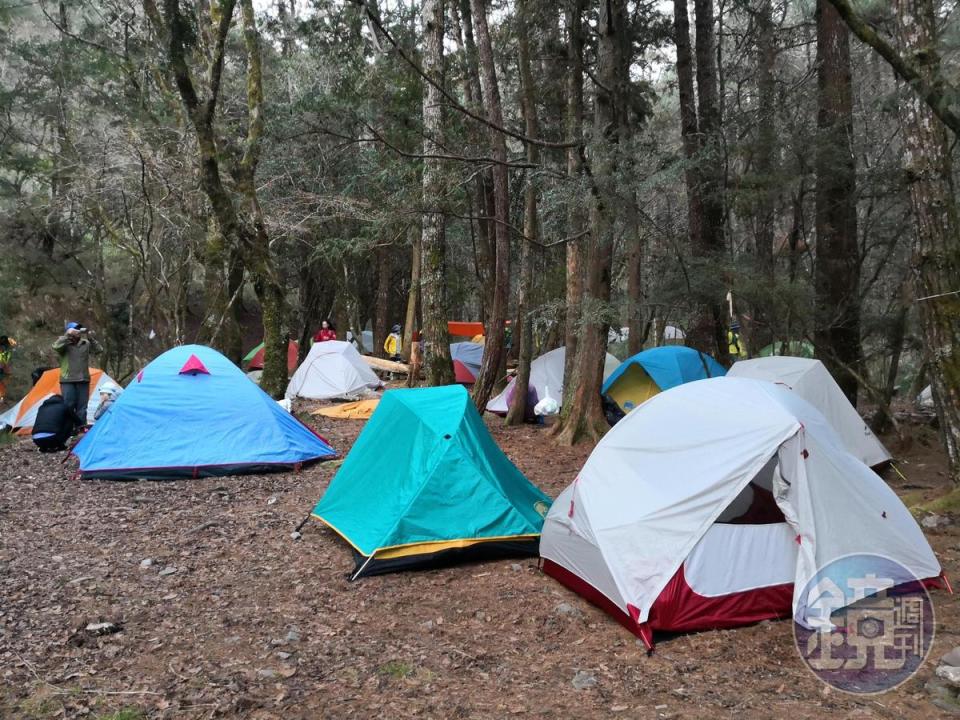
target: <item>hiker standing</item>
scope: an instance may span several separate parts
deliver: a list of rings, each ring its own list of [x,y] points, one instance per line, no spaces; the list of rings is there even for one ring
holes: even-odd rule
[[[6,390],[6,379],[11,373],[10,368],[12,360],[13,349],[16,345],[16,341],[5,335],[0,335],[0,403],[5,402]]]
[[[314,342],[322,342],[336,340],[337,338],[335,329],[328,319],[321,322],[321,327],[313,337]]]
[[[390,360],[399,361],[401,358],[402,344],[401,327],[398,323],[392,327],[392,331],[387,337],[384,343],[384,350]]]
[[[90,353],[100,353],[102,348],[90,332],[78,322],[68,322],[65,327],[65,333],[53,343],[53,348],[60,358],[60,381],[61,391],[65,405],[74,415],[77,428],[86,425],[90,381],[89,366]]]

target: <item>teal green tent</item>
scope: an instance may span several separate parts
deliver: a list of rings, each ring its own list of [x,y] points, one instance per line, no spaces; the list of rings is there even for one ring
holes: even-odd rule
[[[759,351],[758,357],[767,357],[779,355],[808,358],[814,358],[814,346],[809,341],[803,340],[793,340],[786,342],[777,341],[766,346]]]
[[[393,390],[387,391],[312,514],[342,536],[355,550],[357,566],[352,579],[366,575],[445,563],[453,559],[472,559],[522,554],[536,555],[544,517],[552,501],[525,478],[493,441],[466,390],[461,386]]]

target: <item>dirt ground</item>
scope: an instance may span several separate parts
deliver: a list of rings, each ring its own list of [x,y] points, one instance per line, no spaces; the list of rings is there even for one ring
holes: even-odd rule
[[[290,534],[321,496],[336,466],[325,462],[295,474],[156,482],[77,481],[74,462],[37,454],[30,443],[20,441],[0,450],[0,718],[82,717],[119,720],[143,718],[568,718],[620,717],[627,718],[926,718],[941,717],[923,690],[938,657],[960,643],[960,612],[952,596],[934,590],[937,635],[931,658],[916,676],[893,692],[862,698],[828,690],[805,669],[794,647],[791,622],[768,622],[740,629],[685,635],[662,641],[650,658],[634,637],[606,615],[538,571],[536,560],[504,561],[346,581],[353,562],[345,543],[312,519],[297,542]],[[489,422],[498,443],[528,477],[553,497],[572,480],[590,448],[560,449],[535,425],[507,430]],[[943,456],[929,427],[911,427],[911,447],[899,449],[904,480],[889,470],[885,477],[910,502],[937,497],[947,489]],[[960,577],[960,524],[926,531],[949,577]],[[363,423],[316,418],[315,427],[345,455]],[[116,624],[120,631],[96,637],[84,629],[96,621]],[[578,673],[590,674],[597,682],[579,691],[571,682]]]

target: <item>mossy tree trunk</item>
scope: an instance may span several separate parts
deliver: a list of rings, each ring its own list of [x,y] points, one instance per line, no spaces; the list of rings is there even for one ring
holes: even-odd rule
[[[438,212],[425,212],[422,219],[421,242],[422,264],[421,278],[423,325],[425,343],[424,368],[427,384],[432,386],[452,384],[454,380],[447,325],[445,216]],[[438,84],[443,83],[444,71],[443,41],[444,37],[444,0],[424,0],[422,13],[424,36],[423,69]],[[423,153],[428,155],[441,153],[443,140],[442,98],[438,89],[431,83],[424,83],[423,113],[424,134]],[[424,160],[422,183],[424,207],[430,210],[445,191],[441,161],[429,157]]]
[[[627,60],[629,27],[625,0],[610,0],[600,5],[596,93],[594,105],[594,123],[593,144],[590,155],[592,167],[591,178],[592,198],[585,288],[581,319],[582,333],[572,375],[565,378],[571,401],[565,404],[555,433],[559,443],[569,445],[582,441],[597,441],[608,428],[602,408],[600,395],[609,324],[611,270],[614,245],[614,215],[618,204],[616,179],[618,163],[620,133],[627,94],[625,73],[618,71]]]
[[[238,250],[249,273],[262,308],[265,357],[261,387],[274,397],[282,396],[287,383],[285,318],[286,310],[285,293],[272,257],[266,227],[256,193],[255,179],[263,130],[263,95],[260,47],[252,0],[240,0],[244,41],[247,57],[246,79],[247,97],[247,134],[239,150],[240,159],[230,170],[247,214],[242,214],[224,182],[215,124],[227,41],[236,8],[236,0],[225,0],[211,4],[210,55],[206,68],[206,98],[198,95],[190,64],[190,52],[194,30],[181,11],[179,0],[165,0],[163,16],[159,13],[153,0],[144,0],[145,12],[165,43],[169,69],[194,130],[197,142],[201,185],[209,201],[218,226],[229,246]]]

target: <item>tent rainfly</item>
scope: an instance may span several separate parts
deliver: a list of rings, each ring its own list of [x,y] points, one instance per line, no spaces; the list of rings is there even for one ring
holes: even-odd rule
[[[612,400],[626,413],[656,394],[682,384],[706,378],[723,376],[727,371],[710,356],[693,348],[679,345],[667,345],[642,351],[624,361],[604,383],[601,392]]]
[[[265,347],[263,342],[262,342],[249,351],[242,361],[248,372],[263,369],[265,353]],[[297,366],[299,347],[297,341],[289,340],[287,348],[287,355],[288,375],[293,373]]]
[[[306,463],[335,456],[335,451],[322,439],[246,378],[240,369],[217,351],[197,344],[171,348],[148,364],[72,451],[80,463],[82,477],[118,479],[204,477],[295,468]]]
[[[940,577],[941,568],[915,519],[887,484],[846,449],[826,418],[796,393],[772,383],[727,377],[689,383],[654,397],[619,422],[598,444],[575,480],[554,502],[545,521],[540,547],[545,572],[609,612],[652,648],[654,631],[689,631],[730,627],[790,615],[803,627],[811,627],[822,608],[808,606],[807,586],[829,562],[854,553],[882,555],[907,569],[894,585]]]
[[[463,384],[473,384],[480,370],[484,348],[482,343],[467,342],[451,343],[450,347],[456,382]]]
[[[537,402],[545,398],[549,388],[549,396],[561,403],[564,391],[565,348],[561,347],[541,355],[531,363],[529,387],[528,411],[532,413],[532,409]],[[485,410],[500,415],[506,415],[512,400],[515,380],[511,378],[504,390],[488,402]],[[605,357],[604,374],[605,379],[615,372],[620,362],[608,352]]]
[[[18,435],[29,436],[40,407],[47,398],[60,393],[60,369],[52,369],[43,373],[37,382],[24,398],[0,416],[0,428],[10,426]],[[87,408],[87,424],[94,424],[94,415],[100,403],[99,392],[104,383],[115,382],[101,369],[90,368],[90,391]]]
[[[736,362],[730,370],[729,375],[773,382],[786,386],[812,405],[829,421],[850,453],[868,465],[874,467],[889,461],[892,457],[846,397],[828,370],[819,360],[785,356],[773,356]]]
[[[352,578],[464,559],[475,559],[513,555],[536,555],[543,518],[551,500],[527,480],[496,445],[465,389],[459,385],[387,391],[323,496],[311,513],[345,539],[355,551],[356,567]]]
[[[292,377],[286,390],[285,397],[290,398],[299,397],[311,399],[323,399],[346,398],[380,387],[382,383],[353,345],[349,342],[335,341],[317,342],[312,346],[308,355]]]

